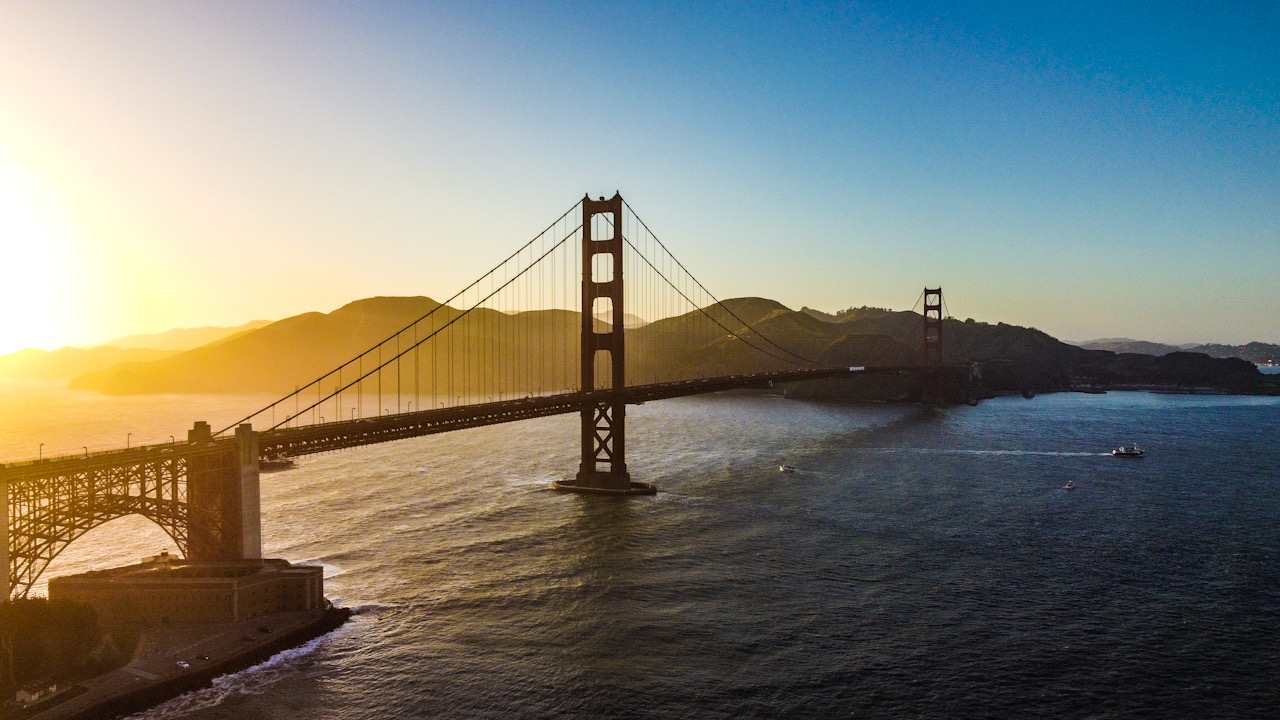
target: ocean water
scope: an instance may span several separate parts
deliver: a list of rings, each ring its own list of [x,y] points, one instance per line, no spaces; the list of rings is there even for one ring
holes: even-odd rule
[[[324,564],[328,596],[359,611],[349,624],[329,635],[136,717],[146,718],[935,718],[1280,717],[1280,398],[1109,393],[1009,397],[949,409],[803,402],[761,395],[721,395],[651,403],[628,410],[632,475],[659,485],[658,496],[620,500],[557,494],[547,485],[577,468],[577,418],[560,416],[300,459],[296,470],[263,476],[264,535],[268,555]],[[168,539],[146,521],[127,517],[94,530],[56,561],[55,574],[136,559],[164,547]],[[1112,458],[1108,449],[1135,441],[1149,450],[1141,461]],[[198,400],[159,397],[153,422]]]

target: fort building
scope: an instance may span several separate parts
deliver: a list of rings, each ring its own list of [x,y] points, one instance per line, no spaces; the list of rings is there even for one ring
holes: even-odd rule
[[[323,570],[320,566],[294,565],[283,559],[265,559],[222,561],[190,561],[170,556],[167,552],[134,565],[50,579],[48,589],[50,600],[69,599],[92,606],[106,624],[231,623],[279,612],[323,609]]]

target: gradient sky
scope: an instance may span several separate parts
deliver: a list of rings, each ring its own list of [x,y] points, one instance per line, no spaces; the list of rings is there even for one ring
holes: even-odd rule
[[[831,311],[860,304],[909,309],[924,285],[942,285],[954,316],[1035,326],[1065,340],[1120,336],[1170,342],[1280,340],[1280,3],[1115,3],[611,3],[23,2],[0,2],[0,241],[4,266],[0,351],[99,342],[119,335],[330,310],[371,295],[449,296],[532,236],[583,195],[621,193],[687,266],[721,297],[756,295]]]

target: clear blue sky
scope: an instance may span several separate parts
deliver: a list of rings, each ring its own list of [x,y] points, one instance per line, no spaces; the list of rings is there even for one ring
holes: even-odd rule
[[[0,7],[0,208],[9,264],[33,268],[9,294],[0,350],[98,341],[128,333],[287,316],[377,294],[450,295],[582,197],[619,190],[682,260],[720,296],[757,295],[828,310],[865,304],[907,309],[925,285],[942,285],[955,316],[1036,326],[1066,340],[1120,335],[1167,342],[1280,340],[1280,4],[1274,3],[311,3],[7,3]]]

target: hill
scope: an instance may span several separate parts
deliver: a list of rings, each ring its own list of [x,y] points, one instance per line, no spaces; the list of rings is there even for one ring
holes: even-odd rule
[[[75,378],[71,387],[117,394],[172,392],[285,392],[307,384],[434,309],[435,327],[450,326],[435,344],[415,353],[416,369],[407,357],[400,373],[392,370],[366,382],[363,392],[394,392],[399,383],[411,383],[420,391],[488,396],[562,391],[578,385],[580,315],[571,311],[553,310],[508,314],[484,309],[461,318],[459,311],[424,297],[379,297],[356,301],[330,313],[305,313],[206,346],[147,362],[130,362]],[[628,385],[783,369],[813,364],[835,366],[858,365],[909,366],[922,362],[920,314],[862,307],[832,316],[814,311],[794,311],[775,301],[755,297],[732,299],[718,306],[656,321],[626,330]],[[1086,349],[1060,341],[1037,329],[948,318],[942,324],[945,363],[979,363],[984,385],[992,391],[1053,390],[1077,386],[1154,385],[1211,387],[1238,392],[1263,392],[1266,382],[1251,363],[1180,351],[1162,357]],[[381,362],[376,351],[360,362],[361,371],[372,369]],[[353,380],[349,370],[344,376],[325,379],[325,387]],[[890,393],[878,391],[884,397],[909,396],[901,383]],[[503,351],[494,357],[492,337],[504,338]],[[382,360],[396,353],[388,346]]]
[[[456,321],[440,339],[440,349],[419,351],[416,383],[430,391],[432,379],[455,392],[487,392],[475,379],[492,376],[496,367],[526,368],[507,371],[503,392],[536,392],[573,387],[578,379],[580,315],[571,311],[554,310],[509,314],[483,310],[458,321],[459,311],[424,297],[379,297],[354,302],[330,313],[305,313],[220,342],[150,362],[130,362],[75,378],[70,387],[116,394],[175,392],[283,392],[305,385],[435,308],[436,327]],[[765,338],[823,364],[906,364],[915,358],[910,348],[880,334],[854,332],[842,325],[825,323],[769,300],[742,297],[709,312],[723,327],[707,321],[707,314],[700,311],[627,329],[629,384],[697,377],[708,373],[728,374],[797,366],[798,359],[771,345]],[[502,359],[487,356],[491,336],[505,337],[508,349]],[[381,378],[383,389],[393,390],[397,382],[409,382],[408,370],[402,380],[392,372]],[[365,369],[377,366],[376,357],[369,357]],[[504,366],[507,355],[522,359]]]
[[[1092,350],[1105,350],[1118,353],[1130,353],[1161,356],[1184,349],[1180,347],[1161,343],[1135,340],[1124,338],[1113,338],[1096,340],[1078,343],[1079,347]]]
[[[623,322],[624,329],[633,329],[641,327],[649,323],[640,317],[630,313],[624,313]],[[595,316],[596,319],[607,324],[611,324],[612,318],[609,313],[597,313]]]
[[[1190,344],[1178,346],[1120,338],[1082,342],[1079,346],[1088,349],[1108,350],[1119,353],[1131,353],[1161,356],[1176,352],[1187,352],[1204,354],[1216,358],[1238,358],[1257,364],[1280,364],[1280,345],[1257,342],[1252,342],[1245,345],[1203,344]]]
[[[175,351],[144,348],[123,348],[112,346],[89,348],[65,347],[52,351],[30,348],[0,357],[0,377],[39,380],[68,380],[86,373],[101,371],[123,363],[155,361],[173,355]]]
[[[1052,391],[1080,386],[1101,387],[1134,386],[1205,387],[1234,392],[1280,393],[1273,380],[1263,377],[1251,363],[1230,356],[1222,357],[1176,348],[1162,356],[1084,348],[1062,342],[1037,329],[948,318],[942,324],[944,362],[980,362],[984,386],[996,391]],[[920,348],[921,318],[919,314],[864,307],[848,309],[833,316],[840,326],[859,332],[886,335],[909,347]]]
[[[266,320],[255,320],[236,327],[218,327],[210,326],[195,328],[177,328],[157,333],[132,335],[111,340],[102,345],[126,349],[142,348],[160,350],[168,350],[176,352],[192,349],[257,329],[272,323]]]
[[[1256,364],[1280,364],[1280,345],[1257,342],[1252,342],[1242,346],[1237,346],[1214,344],[1198,345],[1183,349],[1190,352],[1203,353],[1212,357],[1221,358],[1233,357],[1247,360]]]
[[[133,335],[116,339],[102,345],[86,348],[68,346],[51,351],[33,348],[23,350],[0,357],[0,377],[41,380],[68,380],[90,373],[101,372],[124,363],[142,363],[166,358],[183,351],[241,335],[268,324],[261,320],[234,327],[179,328],[152,334]]]

